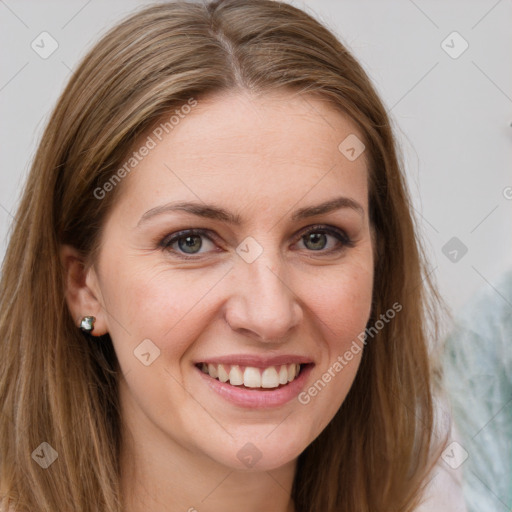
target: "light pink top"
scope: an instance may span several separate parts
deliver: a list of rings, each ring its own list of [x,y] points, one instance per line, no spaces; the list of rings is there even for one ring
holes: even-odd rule
[[[414,512],[467,512],[462,489],[462,469],[467,453],[460,442],[456,428],[452,420],[452,415],[446,399],[437,398],[437,424],[436,431],[443,434],[450,428],[450,436],[443,452],[432,471],[429,479],[429,483],[426,489],[423,502]]]

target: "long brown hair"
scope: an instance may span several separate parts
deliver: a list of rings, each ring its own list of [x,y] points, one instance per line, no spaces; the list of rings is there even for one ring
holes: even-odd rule
[[[342,512],[411,511],[417,504],[425,478],[440,450],[434,450],[433,366],[428,347],[428,325],[436,327],[436,294],[425,268],[403,172],[388,115],[362,67],[330,31],[306,13],[286,3],[267,0],[228,0],[204,4],[176,2],[146,7],[117,25],[89,52],[68,83],[43,134],[17,213],[3,265],[0,305],[0,410],[0,492],[5,510],[10,502],[29,512],[120,512],[123,501],[119,491],[120,421],[117,388],[119,369],[108,333],[99,342],[80,332],[66,305],[64,275],[59,259],[60,244],[70,244],[81,252],[89,265],[94,263],[103,223],[122,187],[122,182],[100,200],[94,192],[113,176],[137,138],[174,109],[194,98],[199,101],[211,93],[226,90],[248,90],[260,93],[280,89],[318,96],[355,122],[364,136],[368,161],[370,214],[376,237],[372,325],[396,302],[404,308],[369,341],[351,390],[331,423],[299,457],[292,493],[297,512]],[[44,441],[58,453],[58,460],[45,469],[34,461]]]

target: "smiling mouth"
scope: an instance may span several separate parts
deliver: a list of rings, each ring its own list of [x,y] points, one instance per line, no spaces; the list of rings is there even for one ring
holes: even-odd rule
[[[202,363],[195,365],[204,373],[221,382],[226,383],[239,388],[274,390],[285,386],[296,379],[307,364],[300,364],[294,363],[261,368],[246,366],[222,364]]]

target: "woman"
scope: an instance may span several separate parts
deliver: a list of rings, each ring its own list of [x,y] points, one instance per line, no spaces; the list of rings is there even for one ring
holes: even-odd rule
[[[428,350],[426,316],[435,313],[437,296],[423,272],[423,261],[387,114],[362,68],[334,36],[307,14],[287,4],[263,0],[164,4],[144,9],[116,26],[90,51],[69,82],[49,122],[29,176],[3,266],[0,329],[2,344],[0,452],[3,506],[25,511],[256,511],[413,511],[426,499],[425,490],[448,437],[448,429],[434,430],[434,361]]]

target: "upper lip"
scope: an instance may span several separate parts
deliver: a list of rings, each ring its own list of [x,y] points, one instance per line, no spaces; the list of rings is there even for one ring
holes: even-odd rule
[[[260,368],[264,368],[272,366],[278,366],[286,364],[304,364],[313,363],[312,359],[305,356],[287,354],[271,356],[260,356],[248,354],[239,354],[237,355],[228,355],[202,359],[196,363],[234,365],[255,367]]]

